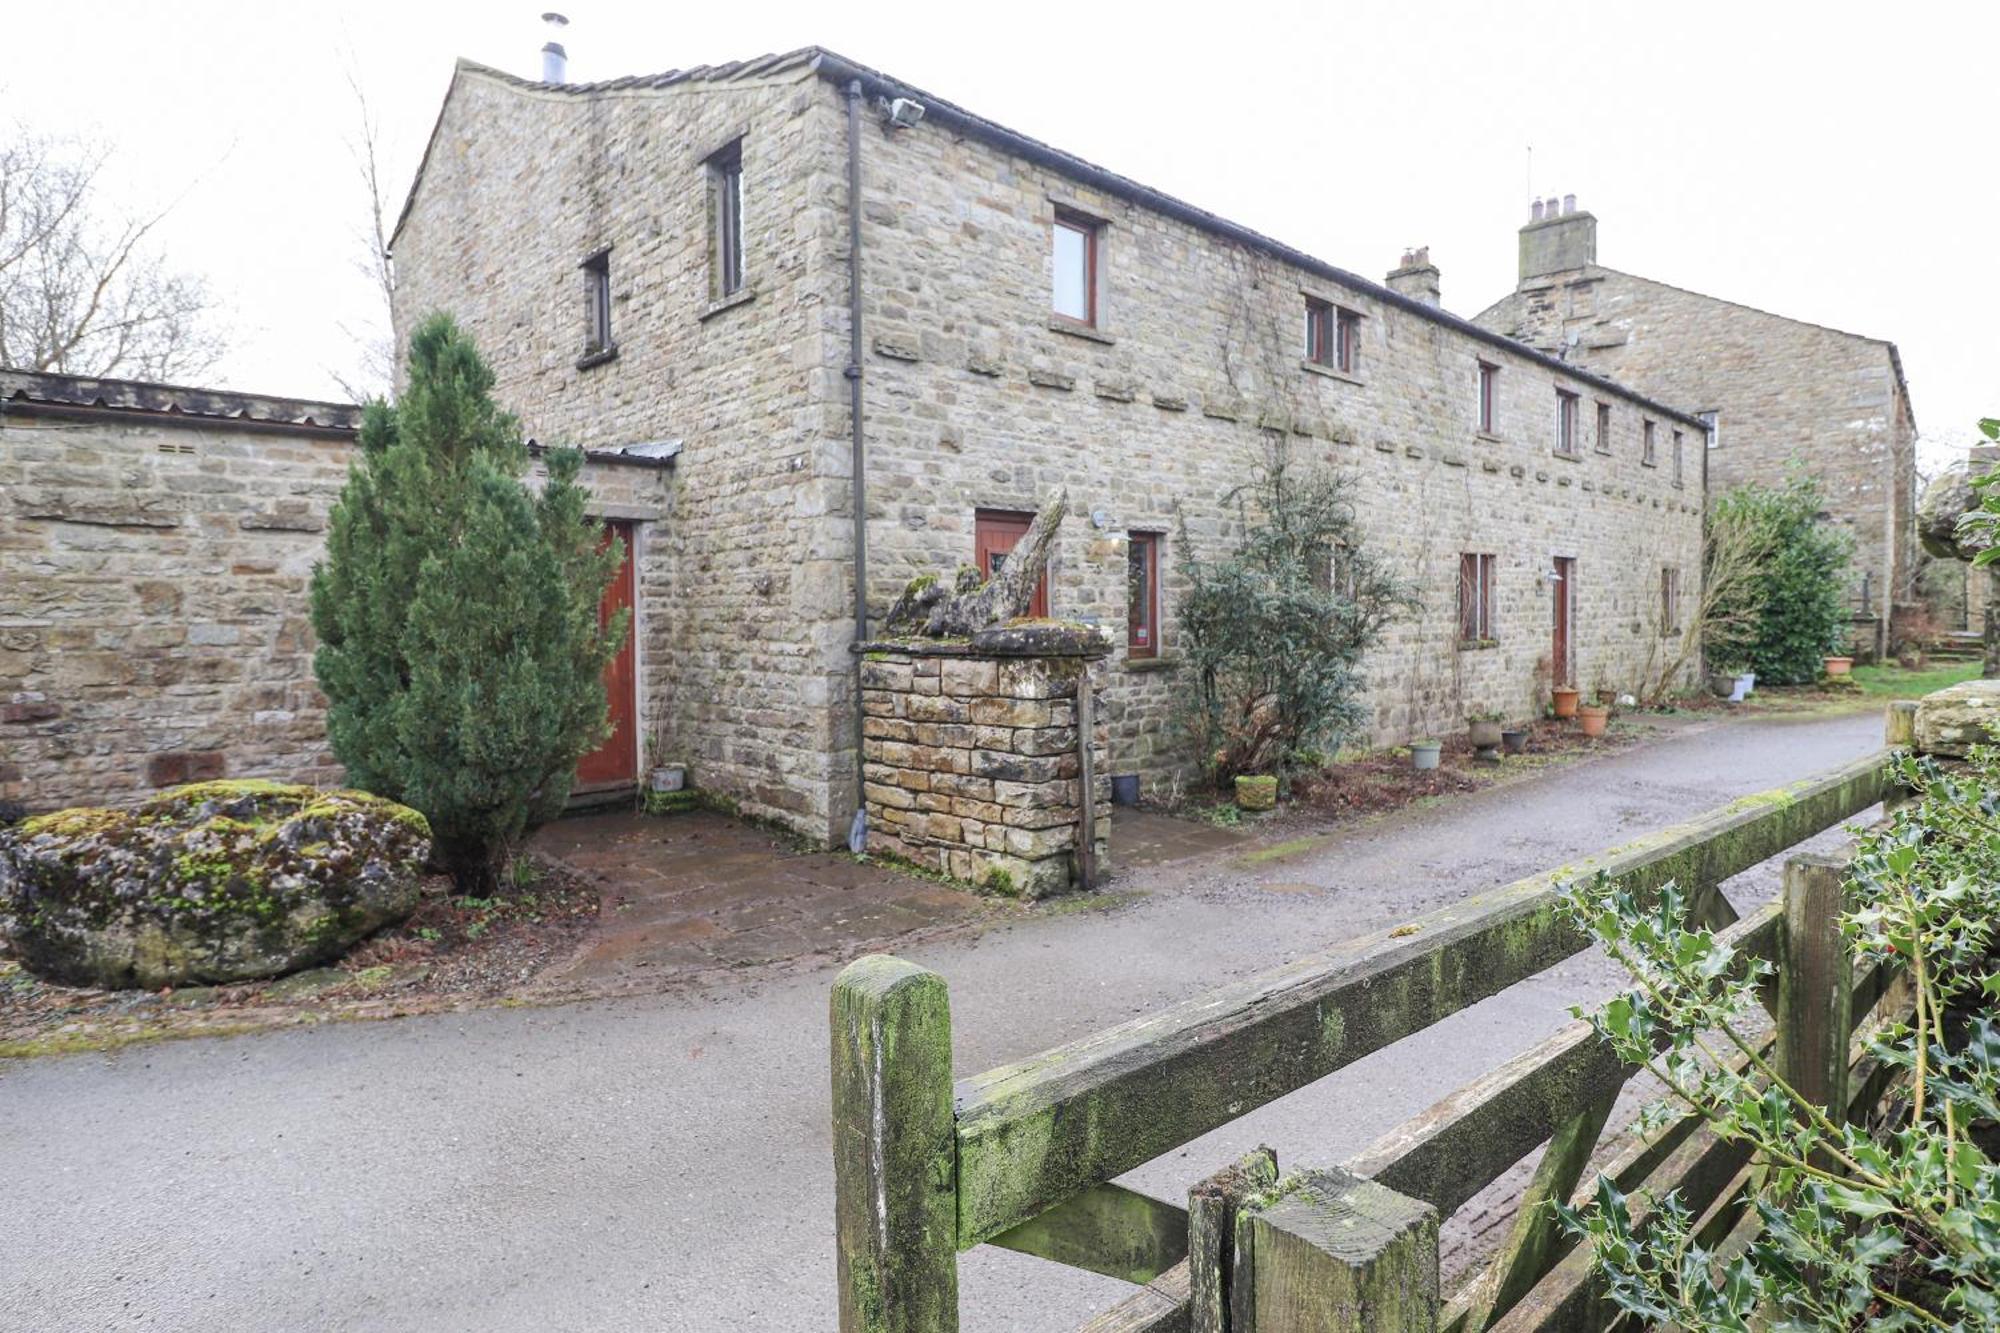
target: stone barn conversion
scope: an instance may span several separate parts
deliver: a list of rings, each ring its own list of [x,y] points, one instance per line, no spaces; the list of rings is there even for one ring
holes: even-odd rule
[[[1428,258],[1413,253],[1386,285],[1367,280],[816,47],[756,60],[590,84],[537,83],[461,61],[393,238],[398,328],[445,309],[471,330],[495,367],[500,398],[538,436],[612,450],[643,443],[677,448],[663,523],[643,536],[666,646],[649,668],[645,728],[688,764],[692,780],[819,839],[843,839],[856,801],[855,710],[856,571],[865,556],[867,614],[878,619],[911,577],[970,561],[992,570],[1043,499],[1066,486],[1072,503],[1037,610],[1101,625],[1116,644],[1102,695],[1113,772],[1139,774],[1156,794],[1188,768],[1172,739],[1182,538],[1215,551],[1235,520],[1229,494],[1278,450],[1348,472],[1364,529],[1422,590],[1423,613],[1397,626],[1371,671],[1369,741],[1457,731],[1470,710],[1537,711],[1551,679],[1625,689],[1655,666],[1699,575],[1703,486],[1699,453],[1643,455],[1645,439],[1701,438],[1697,417],[1443,311]]]
[[[1828,514],[1855,539],[1850,596],[1856,648],[1879,656],[1892,646],[1894,607],[1916,601],[1915,422],[1896,344],[1802,321],[1605,267],[1597,262],[1597,221],[1590,212],[1576,210],[1574,197],[1535,204],[1533,218],[1520,229],[1518,289],[1477,316],[1478,324],[1697,412],[1707,422],[1705,464],[1711,494],[1744,482],[1777,485],[1799,464],[1819,481]],[[1669,443],[1663,436],[1652,445],[1662,467]]]
[[[693,783],[820,841],[843,841],[857,802],[858,653],[911,577],[966,563],[996,570],[1043,501],[1066,488],[1070,501],[1034,611],[1098,626],[1112,645],[1094,694],[1107,771],[1165,795],[1192,767],[1173,726],[1185,560],[1223,547],[1239,518],[1232,493],[1276,455],[1345,472],[1363,532],[1420,590],[1422,611],[1396,625],[1369,667],[1367,742],[1457,732],[1471,711],[1538,712],[1552,682],[1623,690],[1658,675],[1700,576],[1703,481],[1697,416],[1442,310],[1437,269],[1418,251],[1379,284],[1051,147],[817,47],[753,61],[587,85],[534,83],[461,61],[394,235],[398,329],[445,309],[473,332],[532,438],[585,447],[595,509],[629,553],[610,598],[636,607],[635,641],[613,671],[614,739],[579,772],[584,794],[628,791],[649,761],[685,763]],[[344,405],[6,371],[0,384],[0,793],[38,808],[136,798],[154,786],[215,774],[335,781],[312,671],[306,585],[352,449],[358,413]]]

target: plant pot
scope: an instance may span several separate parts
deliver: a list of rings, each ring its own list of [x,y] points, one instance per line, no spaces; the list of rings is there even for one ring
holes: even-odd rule
[[[1492,749],[1501,745],[1501,724],[1496,720],[1480,720],[1469,722],[1468,727],[1470,744],[1476,749]]]
[[[1578,709],[1576,715],[1580,731],[1584,736],[1595,738],[1603,735],[1608,722],[1610,709],[1602,705],[1587,705]]]
[[[1831,678],[1843,678],[1850,675],[1855,660],[1850,656],[1836,656],[1830,655],[1823,658],[1826,675]]]
[[[1257,775],[1240,775],[1234,779],[1236,803],[1241,809],[1248,811],[1268,811],[1275,807],[1277,795],[1277,780],[1275,776]]]
[[[651,769],[648,778],[648,789],[655,792],[675,792],[683,789],[685,780],[684,768],[677,765],[663,765]]]
[[[1617,691],[1613,689],[1599,689],[1594,692],[1595,701],[1597,705],[1608,709],[1616,705]]]
[[[1511,755],[1525,754],[1529,733],[1526,728],[1506,728],[1501,731],[1501,741],[1504,752]]]
[[[1710,672],[1708,683],[1712,693],[1719,698],[1728,699],[1733,696],[1738,678],[1735,673],[1723,671]]]
[[[1410,748],[1413,768],[1420,771],[1436,770],[1439,766],[1442,746],[1441,742],[1433,740],[1411,742]]]
[[[1560,719],[1574,718],[1577,714],[1580,695],[1576,687],[1560,686],[1552,689],[1553,715]]]
[[[1739,702],[1753,692],[1757,675],[1753,672],[1743,672],[1737,676],[1735,691],[1731,695],[1732,700]]]
[[[1111,788],[1113,804],[1121,806],[1137,806],[1140,796],[1140,778],[1136,773],[1127,775],[1114,775],[1111,779]]]

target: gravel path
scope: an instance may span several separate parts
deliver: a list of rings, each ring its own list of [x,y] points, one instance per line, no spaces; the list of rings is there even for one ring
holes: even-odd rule
[[[832,1327],[825,1006],[831,968],[699,993],[354,1024],[0,1065],[0,1329],[559,1329],[818,1330]],[[1115,911],[1056,914],[910,950],[951,982],[960,1070],[974,1072],[1750,793],[1833,766],[1879,745],[1880,719],[1873,715],[1706,724],[1644,747],[1355,829],[1288,859],[1249,867],[1228,858],[1134,875],[1147,895]],[[1168,1196],[1261,1140],[1287,1164],[1338,1161],[1396,1122],[1563,1024],[1565,1004],[1609,991],[1617,978],[1589,957],[1574,960],[1134,1172],[1126,1182]],[[1069,1328],[1129,1288],[1002,1251],[977,1249],[960,1266],[967,1331]],[[1731,884],[1740,905],[1773,892],[1775,866]]]

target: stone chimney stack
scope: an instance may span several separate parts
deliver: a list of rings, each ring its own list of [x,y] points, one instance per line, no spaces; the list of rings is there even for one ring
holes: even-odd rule
[[[1574,194],[1534,201],[1530,221],[1519,231],[1519,277],[1524,282],[1533,278],[1581,269],[1596,262],[1596,219],[1590,212],[1577,210]]]
[[[1387,275],[1386,285],[1394,291],[1433,307],[1441,307],[1440,270],[1429,260],[1428,247],[1424,246],[1405,252],[1398,267]]]

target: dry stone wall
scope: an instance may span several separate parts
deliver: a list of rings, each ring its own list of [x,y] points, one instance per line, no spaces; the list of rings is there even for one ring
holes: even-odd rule
[[[1082,820],[1078,690],[1093,675],[1093,659],[1080,656],[990,656],[956,646],[870,644],[861,668],[868,848],[992,890],[1037,898],[1066,891],[1077,883],[1076,853]],[[1094,728],[1095,846],[1099,870],[1108,868],[1111,809],[1106,726],[1100,719]]]
[[[93,419],[43,414],[9,402],[0,416],[0,797],[40,810],[83,804],[125,804],[179,781],[228,776],[332,784],[342,775],[324,740],[324,700],[313,677],[307,585],[355,445],[343,432],[310,434],[167,415]],[[669,656],[654,593],[665,585],[648,566],[646,532],[668,516],[668,473],[657,467],[592,462],[584,474],[600,515],[640,520],[640,648],[644,702],[660,694],[657,665]]]

